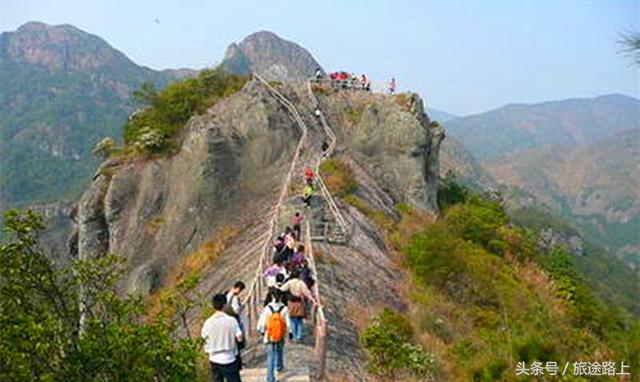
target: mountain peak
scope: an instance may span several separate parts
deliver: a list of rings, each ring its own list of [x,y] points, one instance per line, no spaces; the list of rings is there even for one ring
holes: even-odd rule
[[[15,31],[2,33],[2,44],[0,53],[3,62],[11,62],[21,65],[34,65],[55,72],[66,70],[94,70],[100,67],[111,65],[116,66],[124,62],[132,64],[123,54],[113,48],[105,41],[99,37],[81,30],[69,24],[51,25],[36,21],[32,21],[24,24]]]
[[[320,66],[308,51],[296,43],[282,38],[270,31],[259,31],[246,36],[240,43],[232,43],[228,48],[221,66],[228,71],[237,74],[247,74],[251,72],[257,72],[271,80],[278,80],[288,82],[295,82],[302,81],[313,75]]]

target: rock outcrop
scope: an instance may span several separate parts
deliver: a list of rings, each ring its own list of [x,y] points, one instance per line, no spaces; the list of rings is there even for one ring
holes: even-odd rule
[[[125,286],[128,291],[149,292],[158,287],[167,271],[183,256],[191,251],[221,228],[238,223],[251,209],[251,205],[272,196],[297,140],[298,131],[288,115],[280,109],[280,105],[257,83],[249,83],[241,92],[219,103],[202,116],[193,117],[186,126],[180,150],[175,156],[143,162],[126,163],[106,162],[97,174],[91,186],[80,201],[77,218],[77,257],[92,258],[115,252],[128,260],[129,270]]]
[[[311,77],[320,66],[307,50],[295,43],[283,39],[271,32],[261,31],[248,36],[239,43],[233,43],[228,47],[221,67],[232,73],[245,75],[255,71],[267,79],[288,82],[301,82]]]
[[[437,185],[440,172],[439,165],[439,148],[444,136],[444,129],[438,124],[432,124],[423,109],[423,102],[417,94],[400,94],[392,97],[365,92],[339,92],[334,94],[319,96],[320,101],[326,108],[327,117],[336,128],[340,143],[339,149],[348,152],[378,183],[380,187],[392,197],[395,202],[404,202],[425,210],[437,211]]]

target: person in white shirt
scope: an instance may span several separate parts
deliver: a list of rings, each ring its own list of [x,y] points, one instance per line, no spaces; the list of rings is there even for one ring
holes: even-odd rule
[[[245,288],[245,284],[241,281],[237,281],[232,289],[227,293],[226,297],[228,306],[232,309],[232,312],[236,315],[240,315],[242,309],[239,296]]]
[[[291,327],[291,323],[287,307],[284,303],[284,293],[279,290],[274,288],[271,293],[272,299],[264,308],[261,313],[258,321],[257,328],[258,332],[264,334],[264,340],[267,350],[267,382],[276,382],[276,374],[282,372],[284,369],[283,355],[285,342]],[[272,315],[279,315],[278,320],[280,325],[275,324]],[[274,339],[269,336],[277,335],[280,338]],[[275,326],[277,330],[273,330],[270,326]]]
[[[214,314],[205,321],[201,333],[201,337],[205,340],[204,351],[208,353],[211,366],[212,378],[213,382],[241,382],[240,375],[240,367],[239,352],[237,343],[243,341],[243,334],[237,320],[224,311],[227,304],[227,297],[223,294],[218,294],[213,297],[213,306],[215,310]]]

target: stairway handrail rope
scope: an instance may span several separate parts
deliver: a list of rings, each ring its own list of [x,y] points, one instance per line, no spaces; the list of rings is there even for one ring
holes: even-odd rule
[[[302,133],[302,135],[296,147],[294,156],[287,174],[277,202],[273,209],[274,213],[269,223],[269,234],[264,243],[258,266],[247,295],[241,304],[245,305],[251,300],[252,309],[257,310],[258,299],[255,294],[261,290],[263,280],[262,275],[268,254],[272,239],[275,233],[275,228],[280,216],[279,211],[288,192],[290,183],[304,142],[306,141],[307,133],[307,129],[305,123],[300,123],[301,119],[295,107],[270,84],[255,72],[254,77],[264,85],[277,97],[293,115]]]
[[[308,250],[308,259],[312,274],[314,275],[315,282],[312,288],[312,292],[316,297],[318,303],[314,306],[315,312],[315,328],[314,332],[315,336],[315,342],[314,351],[319,363],[317,373],[317,380],[323,380],[326,366],[326,354],[327,348],[326,344],[327,332],[327,322],[324,311],[319,290],[319,279],[313,252],[313,245],[311,239],[310,223],[307,220],[306,225],[305,243]]]
[[[243,307],[249,303],[253,313],[257,316],[257,305],[264,280],[262,276],[271,245],[271,241],[275,234],[275,228],[280,217],[280,209],[288,192],[290,183],[299,158],[302,147],[307,137],[307,127],[295,106],[288,99],[257,73],[252,74],[260,82],[288,109],[302,132],[302,136],[296,148],[294,156],[277,202],[273,209],[273,216],[270,221],[268,235],[265,241],[257,269],[247,295],[243,301]],[[346,231],[346,224],[331,194],[319,173],[319,167],[322,161],[331,155],[335,146],[336,136],[324,120],[323,128],[331,140],[329,147],[321,156],[315,165],[315,170],[320,190],[341,228]],[[321,378],[324,374],[326,355],[326,331],[327,323],[324,310],[321,304],[317,304],[314,309],[317,313],[316,318],[316,337],[315,352],[320,362],[319,373]],[[306,221],[306,238],[305,238],[308,250],[309,263],[312,273],[315,277],[315,283],[312,289],[314,294],[320,303],[319,284],[318,276],[312,247],[309,221]],[[309,89],[313,97],[311,88]]]
[[[335,149],[337,138],[333,130],[329,125],[324,116],[324,113],[320,112],[319,118],[324,131],[330,138],[330,144],[326,151],[319,159],[315,167],[315,169],[320,187],[321,192],[327,201],[331,211],[344,233],[347,233],[347,224],[327,186],[321,176],[319,169],[321,164],[325,159],[330,157]],[[307,82],[308,91],[314,107],[318,110],[320,110],[320,105],[312,89],[312,79]]]

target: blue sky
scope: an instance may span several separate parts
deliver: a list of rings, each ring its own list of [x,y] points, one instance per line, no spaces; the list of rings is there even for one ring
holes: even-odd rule
[[[408,1],[400,0],[303,1],[299,0],[223,1],[212,0],[152,1],[130,0],[93,1],[81,0],[0,0],[0,27],[2,31],[14,30],[26,21],[37,20],[52,24],[69,23],[100,36],[138,63],[158,69],[173,67],[199,68],[212,65],[220,60],[227,45],[254,31],[267,29],[306,47],[327,70],[342,69],[367,74],[379,82],[395,75],[401,90],[419,91],[429,106],[460,115],[472,114],[516,102],[536,102],[573,97],[586,97],[616,92],[640,97],[640,81],[638,70],[630,65],[630,59],[620,54],[619,32],[640,29],[640,1],[626,0],[549,1],[545,0]]]

